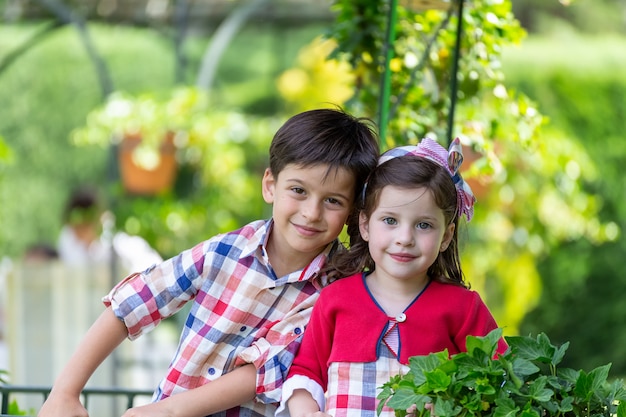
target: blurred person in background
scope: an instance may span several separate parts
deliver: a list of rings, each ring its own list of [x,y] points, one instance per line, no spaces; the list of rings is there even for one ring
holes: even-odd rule
[[[83,266],[91,264],[110,262],[112,253],[116,255],[123,269],[130,272],[140,271],[154,264],[162,262],[162,257],[142,238],[138,236],[131,236],[123,232],[104,233],[112,228],[113,220],[112,213],[103,210],[98,194],[95,189],[83,186],[73,191],[67,202],[63,215],[64,223],[60,232],[57,244],[57,248],[60,260],[70,266]]]

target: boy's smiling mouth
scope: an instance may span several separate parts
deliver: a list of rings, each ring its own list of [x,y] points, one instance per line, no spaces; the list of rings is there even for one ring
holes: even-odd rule
[[[292,223],[297,232],[302,235],[307,237],[316,235],[322,232],[320,229],[315,228],[308,226]]]

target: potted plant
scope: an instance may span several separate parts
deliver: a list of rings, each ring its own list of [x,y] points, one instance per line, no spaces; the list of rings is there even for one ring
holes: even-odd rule
[[[379,412],[385,404],[395,410],[396,415],[400,417],[407,415],[407,409],[416,406],[415,416],[427,416],[434,415],[438,417],[465,416],[505,417],[512,416],[534,417],[547,416],[573,416],[580,417],[603,416],[626,416],[626,388],[621,380],[608,381],[610,363],[588,372],[559,367],[569,343],[556,347],[543,332],[536,337],[504,337],[510,347],[504,355],[496,356],[497,343],[502,334],[502,329],[496,329],[484,337],[467,337],[467,352],[450,356],[444,351],[424,356],[410,358],[408,374],[394,376],[384,385],[379,397]]]
[[[127,93],[118,91],[110,95],[104,104],[88,114],[86,124],[72,133],[72,140],[76,145],[97,144],[104,146],[113,145],[117,147],[120,177],[126,191],[132,194],[151,195],[170,188],[175,180],[177,165],[176,151],[184,147],[192,146],[189,133],[196,119],[207,107],[207,97],[198,89],[187,87],[175,89],[167,99],[160,99],[154,94],[147,93],[134,96]]]

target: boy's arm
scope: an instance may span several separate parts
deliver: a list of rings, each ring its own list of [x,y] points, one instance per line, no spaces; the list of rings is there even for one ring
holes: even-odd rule
[[[109,306],[100,316],[90,328],[65,367],[57,378],[49,396],[38,413],[38,417],[87,417],[87,412],[80,402],[80,394],[89,379],[98,367],[128,335],[127,329],[122,321],[117,318]]]
[[[202,417],[232,408],[254,399],[256,390],[256,370],[253,364],[246,364],[200,387],[176,394],[158,402],[130,409],[121,417]]]
[[[259,332],[259,338],[252,345],[241,352],[236,364],[253,363],[257,369],[256,394],[257,401],[264,403],[277,403],[281,401],[282,386],[293,361],[294,356],[300,345],[304,329],[309,320],[314,302],[318,299],[316,294],[295,308],[282,319],[273,323],[268,323],[268,326]]]
[[[320,411],[318,403],[313,398],[309,392],[303,389],[296,389],[290,398],[287,403],[291,417],[329,417],[333,417]]]

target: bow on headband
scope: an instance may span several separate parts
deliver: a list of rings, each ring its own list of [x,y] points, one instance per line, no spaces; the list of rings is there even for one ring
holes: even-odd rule
[[[451,144],[448,151],[435,141],[429,138],[425,138],[415,146],[405,146],[394,148],[386,152],[379,158],[378,166],[389,160],[395,158],[408,155],[413,155],[425,158],[430,160],[445,168],[450,174],[454,182],[457,192],[457,198],[459,210],[459,215],[465,214],[467,221],[470,221],[473,215],[473,206],[476,200],[469,185],[463,180],[459,172],[459,169],[463,161],[462,148],[458,137]]]

